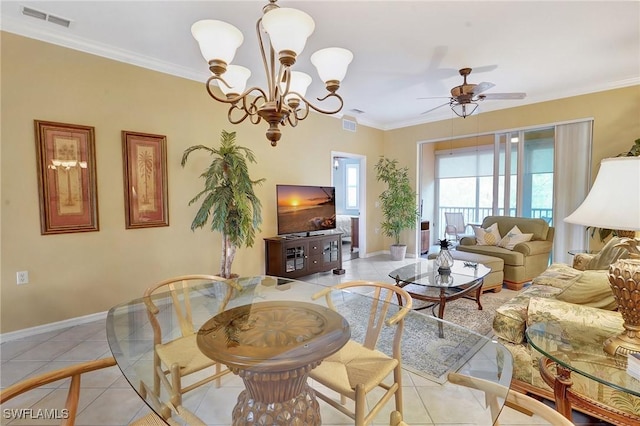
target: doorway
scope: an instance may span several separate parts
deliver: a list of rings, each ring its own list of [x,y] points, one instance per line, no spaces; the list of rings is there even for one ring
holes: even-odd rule
[[[331,172],[332,184],[335,188],[336,208],[336,230],[343,234],[342,255],[343,262],[363,256],[365,251],[366,243],[366,197],[366,156],[351,153],[332,151],[331,156]]]

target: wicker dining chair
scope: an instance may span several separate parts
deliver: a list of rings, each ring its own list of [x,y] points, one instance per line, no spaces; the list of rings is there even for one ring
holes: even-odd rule
[[[0,390],[0,405],[12,399],[33,390],[49,384],[70,378],[69,386],[66,399],[64,417],[60,422],[60,426],[75,426],[81,390],[81,377],[88,373],[115,366],[117,361],[112,357],[105,358],[76,364],[30,377]],[[152,404],[157,411],[162,414],[163,419],[153,411],[134,421],[128,426],[145,426],[178,425],[183,423],[174,420],[174,416],[181,421],[187,421],[189,425],[198,426],[206,426],[203,422],[192,413],[180,405],[174,407],[170,402],[162,403],[154,397]]]
[[[560,413],[542,402],[524,394],[509,389],[501,384],[487,380],[452,372],[448,374],[448,382],[483,391],[493,419],[496,419],[494,425],[499,426],[498,419],[500,408],[498,404],[498,398],[506,396],[506,400],[511,406],[528,411],[539,416],[554,426],[573,426],[574,424]]]
[[[241,288],[234,280],[227,280],[221,277],[210,275],[186,275],[165,280],[146,289],[143,298],[154,333],[154,381],[153,390],[155,394],[159,396],[161,379],[168,376],[170,379],[166,384],[172,394],[177,396],[173,402],[176,406],[181,404],[183,394],[216,379],[216,386],[220,387],[220,378],[230,372],[225,366],[210,359],[198,349],[196,341],[197,331],[194,327],[191,299],[191,292],[195,286],[205,283],[217,282],[225,288],[224,294],[218,306],[218,313],[223,311],[236,290],[240,292]],[[164,335],[159,317],[161,311],[155,303],[152,296],[159,292],[170,292],[173,312],[179,326],[179,337],[175,338]],[[211,366],[214,371],[209,375],[187,385],[183,384],[183,377],[199,372]]]
[[[395,409],[402,414],[402,373],[400,344],[404,325],[404,318],[412,306],[412,298],[405,290],[392,284],[368,281],[350,281],[330,287],[314,295],[313,300],[324,296],[329,307],[339,312],[334,305],[332,298],[333,290],[373,290],[372,297],[365,299],[370,302],[368,316],[361,319],[367,323],[366,332],[362,342],[350,341],[336,353],[323,360],[321,364],[310,372],[309,377],[340,395],[339,403],[332,397],[314,388],[316,396],[353,419],[356,426],[369,425],[381,409],[391,398],[395,396]],[[385,326],[393,328],[392,357],[376,349],[380,334]],[[372,404],[368,414],[366,396],[379,387],[385,391],[376,402]],[[399,297],[402,301],[402,308],[388,319],[390,307],[398,302]],[[347,397],[355,402],[355,410],[351,411],[345,406]],[[393,372],[393,384],[388,384],[383,381]]]

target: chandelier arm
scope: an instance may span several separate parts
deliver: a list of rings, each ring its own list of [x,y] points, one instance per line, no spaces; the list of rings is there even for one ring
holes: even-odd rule
[[[289,92],[291,80],[291,72],[290,67],[285,65],[281,65],[279,69],[278,76],[276,82],[274,94],[272,99],[276,100],[277,112],[282,112],[282,107],[285,103],[285,95],[290,93]],[[278,83],[283,81],[286,81],[284,91]]]
[[[304,109],[300,108],[296,109],[291,115],[295,116],[295,118],[296,124],[291,123],[294,128],[298,121],[302,121],[308,117],[309,113],[309,105],[307,101],[305,99],[304,105]],[[297,92],[292,92],[303,99]]]
[[[275,82],[274,78],[275,74],[274,62],[275,58],[273,50],[269,42],[270,58],[271,60],[269,65],[269,63],[266,56],[266,52],[264,42],[261,31],[262,21],[262,17],[257,20],[256,25],[256,32],[258,39],[259,43],[259,47],[263,62],[263,66],[265,71],[268,87],[268,92],[271,97],[273,95]]]
[[[245,102],[247,102],[243,100],[254,91],[260,93],[260,95],[256,95],[256,99],[262,98],[266,99],[266,94],[260,87],[256,86],[247,89],[241,94],[235,96],[227,97],[220,97],[213,92],[211,88],[211,83],[215,80],[219,80],[229,87],[229,86],[221,77],[213,75],[207,80],[206,85],[207,91],[211,97],[220,102],[225,103],[229,103],[234,104],[242,100]]]
[[[243,98],[243,105],[242,109],[246,111],[251,117],[251,123],[255,124],[259,123],[261,119],[260,115],[258,114],[259,108],[257,105],[260,100],[266,100],[266,95],[261,91],[263,95],[255,97],[252,101],[248,103],[248,98],[246,97]]]
[[[247,117],[251,117],[251,114],[244,109],[239,107],[238,106],[234,104],[229,108],[228,113],[228,119],[230,123],[234,124],[238,124],[244,121]],[[232,116],[232,112],[236,110],[240,111],[244,113],[239,119],[233,119]]]
[[[306,104],[310,108],[318,112],[325,114],[334,114],[338,112],[342,109],[344,103],[342,97],[334,92],[332,93],[328,93],[325,97],[316,99],[320,102],[322,102],[331,97],[334,97],[338,99],[340,104],[336,109],[332,110],[324,110],[320,108],[315,106],[306,99],[305,97],[298,95]]]

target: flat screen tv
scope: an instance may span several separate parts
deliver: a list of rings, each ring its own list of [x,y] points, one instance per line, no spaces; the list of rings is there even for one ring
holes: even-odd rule
[[[336,229],[336,221],[335,187],[325,186],[280,185],[276,185],[277,207],[277,219],[278,235],[283,235],[303,233],[310,235],[311,232]]]

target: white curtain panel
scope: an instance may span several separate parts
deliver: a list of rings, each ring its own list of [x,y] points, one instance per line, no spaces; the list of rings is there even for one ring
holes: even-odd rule
[[[553,214],[555,230],[553,253],[553,262],[572,263],[572,257],[567,251],[572,250],[588,249],[589,235],[584,226],[570,224],[564,222],[564,218],[571,214],[582,202],[586,197],[590,188],[591,174],[592,120],[560,125],[555,128],[555,150],[554,168],[555,172],[554,187],[554,210]]]

